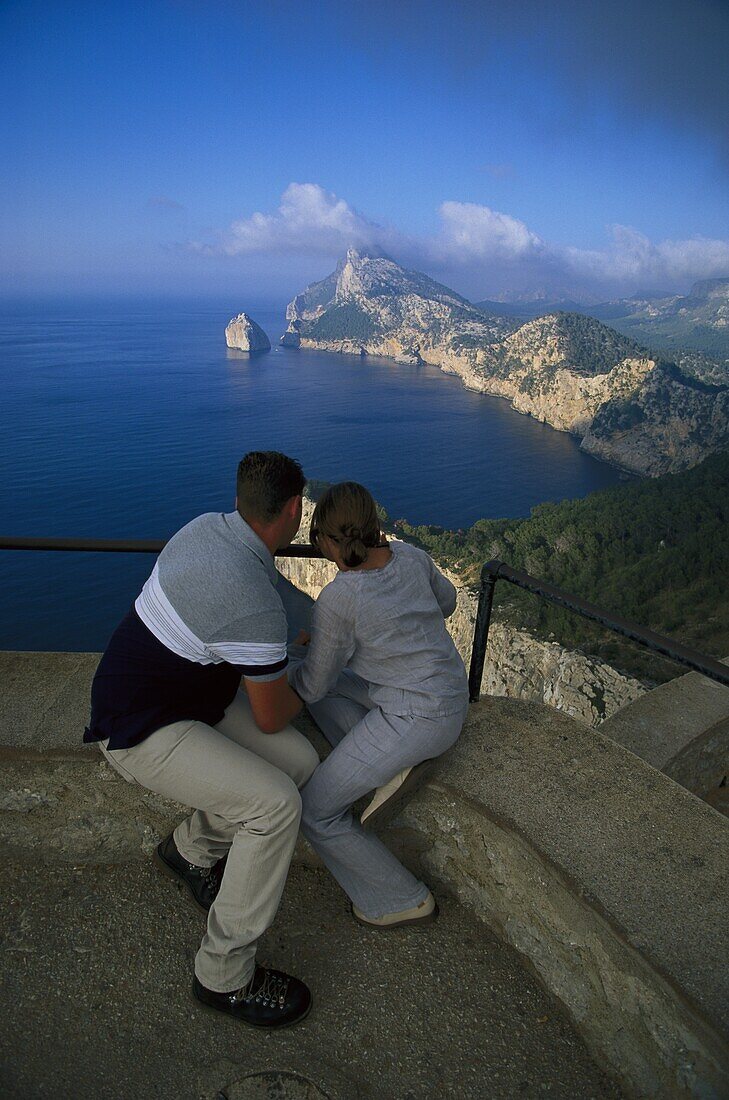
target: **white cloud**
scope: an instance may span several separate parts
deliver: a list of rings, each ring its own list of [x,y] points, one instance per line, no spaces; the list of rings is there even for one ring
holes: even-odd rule
[[[543,242],[521,221],[509,215],[495,211],[486,206],[476,204],[447,201],[442,204],[439,211],[443,225],[440,243],[445,252],[468,259],[478,258],[490,261],[499,259],[511,261],[532,255],[544,249]]]
[[[566,267],[572,270],[576,276],[609,286],[624,287],[630,290],[648,287],[680,288],[697,279],[725,276],[729,275],[729,241],[698,237],[681,240],[666,240],[655,243],[636,229],[620,225],[612,226],[612,242],[605,250],[593,251],[570,248],[563,250],[562,254]]]
[[[265,252],[312,252],[338,255],[350,246],[373,247],[389,235],[386,230],[359,214],[345,201],[316,184],[294,182],[289,185],[284,193],[278,210],[272,214],[256,212],[248,218],[234,222],[223,240],[222,250],[230,256]]]
[[[313,183],[290,183],[274,213],[257,212],[233,223],[215,246],[194,246],[230,256],[304,254],[340,258],[348,247],[383,250],[402,263],[439,275],[445,272],[470,295],[484,297],[504,291],[582,294],[608,297],[626,295],[645,288],[685,291],[695,279],[729,275],[729,241],[698,237],[654,242],[634,228],[616,225],[605,248],[591,250],[549,243],[516,217],[480,204],[446,201],[439,208],[441,227],[434,235],[414,237],[366,218],[343,199]]]

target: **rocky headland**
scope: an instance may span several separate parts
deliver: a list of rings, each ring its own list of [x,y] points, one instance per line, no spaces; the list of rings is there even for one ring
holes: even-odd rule
[[[250,352],[259,352],[271,350],[270,340],[264,331],[250,316],[243,312],[232,319],[226,327],[225,333],[227,346],[233,349]]]
[[[596,319],[575,313],[554,313],[523,323],[512,317],[491,315],[421,273],[405,270],[386,256],[369,256],[352,249],[329,277],[308,287],[287,308],[288,329],[282,343],[340,353],[381,355],[406,363],[425,362],[460,377],[467,388],[507,398],[515,409],[559,429],[578,435],[584,450],[633,472],[653,476],[688,468],[713,452],[729,445],[729,369],[718,363],[709,383],[688,365],[664,361]]]

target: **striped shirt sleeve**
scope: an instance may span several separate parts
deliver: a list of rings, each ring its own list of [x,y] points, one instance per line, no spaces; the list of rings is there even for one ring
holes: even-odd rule
[[[259,613],[227,624],[216,632],[216,637],[207,641],[206,648],[219,659],[239,667],[244,677],[263,681],[276,679],[283,674],[288,664],[287,647],[287,625],[283,608],[271,608],[267,613]]]

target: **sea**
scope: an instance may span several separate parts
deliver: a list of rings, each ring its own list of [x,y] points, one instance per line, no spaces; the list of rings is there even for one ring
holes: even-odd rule
[[[576,439],[514,411],[505,400],[471,392],[456,378],[427,365],[401,365],[386,359],[283,348],[277,344],[286,324],[283,305],[254,307],[231,299],[195,301],[67,300],[0,303],[0,535],[165,539],[200,512],[233,510],[237,461],[250,449],[276,449],[298,458],[308,477],[329,481],[356,480],[367,486],[393,519],[463,529],[482,517],[521,517],[539,502],[581,497],[614,484],[626,475],[580,451]],[[0,649],[101,651],[118,620],[131,605],[153,564],[150,555],[0,551]],[[224,332],[228,320],[245,307],[271,337],[272,352],[253,356],[226,348]]]

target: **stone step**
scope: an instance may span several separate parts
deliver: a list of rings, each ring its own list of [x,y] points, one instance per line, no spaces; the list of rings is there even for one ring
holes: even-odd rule
[[[701,800],[608,737],[542,705],[493,698],[472,705],[463,733],[428,785],[406,809],[398,822],[428,843],[418,860],[421,873],[449,889],[493,930],[527,957],[546,985],[562,999],[593,1051],[600,1052],[638,1096],[729,1096],[729,972],[724,964],[729,943],[729,822]]]
[[[696,672],[690,672],[658,687],[625,706],[601,724],[600,731],[628,749],[702,798],[717,789],[729,772],[729,688]]]

